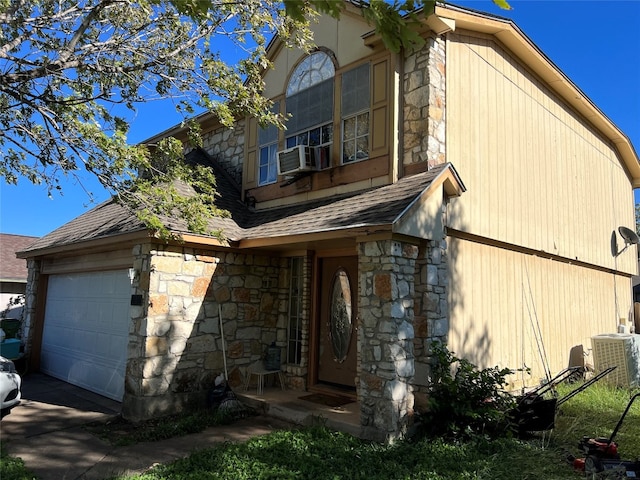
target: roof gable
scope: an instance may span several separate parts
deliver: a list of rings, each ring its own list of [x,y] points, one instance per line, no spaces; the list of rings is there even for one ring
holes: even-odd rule
[[[501,17],[448,4],[438,4],[434,13],[447,27],[441,31],[461,29],[492,35],[507,49],[544,81],[549,88],[589,122],[614,145],[632,180],[633,188],[640,188],[640,160],[630,140],[597,106],[587,95],[564,74],[524,32],[511,20]]]

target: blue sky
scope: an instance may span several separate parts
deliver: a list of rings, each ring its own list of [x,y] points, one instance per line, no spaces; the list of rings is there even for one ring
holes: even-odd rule
[[[463,0],[452,3],[513,19],[519,27],[630,139],[636,150],[640,154],[640,0],[615,1],[587,0],[562,1],[511,0],[513,10],[507,11],[496,8],[490,0]],[[64,185],[63,195],[56,194],[50,199],[43,187],[34,186],[25,181],[16,186],[0,183],[0,232],[24,235],[43,236],[93,207],[85,190],[92,191],[97,202],[107,199],[107,195],[91,177],[86,175],[81,185],[71,179]],[[177,124],[179,120],[170,104],[158,102],[140,105],[131,127],[130,140],[134,144]],[[636,202],[640,201],[639,192],[636,192]]]

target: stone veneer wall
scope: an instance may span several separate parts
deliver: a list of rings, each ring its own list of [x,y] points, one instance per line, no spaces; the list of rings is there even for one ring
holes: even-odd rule
[[[242,185],[242,175],[244,155],[244,142],[245,120],[241,120],[236,122],[233,129],[225,127],[220,127],[202,135],[203,145],[203,149],[216,160],[235,181],[238,185]]]
[[[446,85],[445,64],[446,44],[444,38],[431,35],[427,37],[424,47],[419,51],[407,55],[404,62],[404,74],[403,133],[404,137],[403,160],[404,166],[422,162],[428,162],[429,167],[446,162],[446,130],[445,103]]]
[[[266,347],[275,341],[278,346],[286,346],[287,333],[288,259],[220,251],[208,251],[148,244],[134,247],[134,267],[140,274],[135,286],[138,293],[150,292],[141,307],[132,307],[132,326],[129,343],[129,356],[122,412],[124,417],[135,421],[175,412],[192,405],[203,404],[208,390],[224,369],[219,310],[222,315],[229,383],[234,386],[242,385],[247,367],[262,357]]]
[[[27,261],[28,274],[25,295],[24,307],[22,313],[22,341],[24,344],[24,352],[31,352],[33,338],[32,331],[35,322],[36,306],[37,302],[38,288],[40,281],[40,277],[41,261],[30,258]]]
[[[415,376],[413,381],[416,407],[418,409],[425,406],[426,400],[426,388],[429,382],[430,374],[430,344],[435,341],[446,343],[449,330],[449,304],[448,300],[449,272],[447,256],[446,240],[440,241],[427,241],[421,246],[417,261],[418,278],[415,287],[415,298],[416,298],[414,327],[415,329],[414,352],[416,360],[415,369]]]
[[[311,310],[311,293],[312,273],[313,257],[310,255],[303,257],[302,272],[303,285],[302,286],[302,302],[300,314],[302,320],[301,343],[301,353],[300,364],[295,364],[287,363],[282,367],[287,376],[287,382],[290,388],[297,390],[306,390],[307,385],[309,362],[309,350],[310,346],[309,342]],[[287,277],[287,281],[291,281],[288,273]],[[287,355],[286,348],[282,355]],[[287,290],[286,294],[288,298],[289,291]],[[287,323],[288,321],[288,308],[287,310]]]
[[[413,407],[413,398],[411,382],[414,375],[414,302],[416,275],[416,261],[419,249],[414,245],[393,240],[382,240],[362,243],[358,245],[360,281],[359,304],[359,325],[358,338],[360,350],[360,377],[358,394],[361,408],[361,422],[364,436],[377,440],[392,441],[400,437],[406,432]]]
[[[446,162],[446,39],[431,34],[421,50],[406,56],[404,66],[404,150],[403,164],[406,166],[426,161],[429,167]],[[421,246],[417,261],[417,275],[415,287],[415,318],[414,322],[415,334],[414,344],[415,366],[415,377],[411,380],[414,390],[416,409],[422,409],[426,403],[426,391],[430,377],[430,346],[433,341],[446,342],[449,329],[449,310],[448,299],[449,277],[446,240],[425,240]]]

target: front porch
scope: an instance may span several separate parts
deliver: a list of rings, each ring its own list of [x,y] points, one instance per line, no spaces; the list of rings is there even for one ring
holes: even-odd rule
[[[261,395],[257,394],[256,389],[251,387],[246,391],[242,388],[235,388],[234,392],[240,401],[246,405],[256,409],[259,413],[300,425],[324,425],[330,429],[347,433],[361,438],[363,432],[360,423],[360,406],[354,397],[351,402],[338,406],[332,406],[301,399],[314,393],[322,396],[322,392],[314,392],[295,390],[282,390],[278,385],[265,387]]]

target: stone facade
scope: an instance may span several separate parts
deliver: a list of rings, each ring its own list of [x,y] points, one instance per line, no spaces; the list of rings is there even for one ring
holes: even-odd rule
[[[203,133],[202,138],[204,150],[210,155],[217,160],[224,169],[235,181],[238,185],[242,185],[242,171],[244,155],[244,149],[245,139],[244,135],[245,127],[245,120],[241,120],[235,123],[233,130],[226,127],[220,127],[211,131]]]
[[[32,331],[35,324],[36,308],[37,304],[38,288],[40,284],[40,277],[41,261],[30,258],[27,260],[28,276],[25,294],[24,308],[22,314],[22,337],[24,344],[24,351],[28,352],[32,350],[33,333]]]
[[[444,38],[431,35],[426,38],[426,43],[422,49],[406,56],[404,62],[404,73],[403,84],[404,90],[403,119],[404,137],[403,162],[405,166],[417,163],[428,162],[429,167],[446,162],[446,131],[445,104],[446,92],[445,57],[446,47]]]
[[[435,341],[446,343],[449,330],[449,305],[448,301],[449,271],[447,257],[446,240],[438,241],[427,241],[421,246],[417,261],[417,267],[418,276],[415,288],[416,298],[414,327],[415,331],[414,346],[414,352],[416,360],[415,371],[415,376],[413,380],[416,408],[423,407],[426,401],[426,388],[429,384],[430,374],[430,344]]]
[[[313,257],[310,255],[298,258],[301,262],[301,282],[299,294],[300,296],[300,310],[301,328],[300,339],[301,343],[300,348],[300,360],[297,364],[289,359],[282,367],[287,377],[288,385],[295,390],[306,390],[308,385],[309,358],[310,342],[310,329],[311,309],[312,301],[311,294]],[[290,305],[289,309],[293,309],[295,305]]]
[[[134,294],[142,296],[141,306],[132,306],[122,415],[136,421],[176,412],[190,406],[203,404],[215,378],[226,371],[232,386],[242,385],[249,365],[260,360],[271,342],[282,348],[283,368],[289,388],[303,390],[308,387],[310,344],[315,260],[311,251],[302,260],[297,305],[301,325],[296,362],[287,363],[291,301],[292,259],[265,254],[243,253],[224,248],[193,248],[149,242],[133,248]],[[446,340],[449,328],[447,241],[420,238],[399,240],[387,238],[358,242],[358,340],[356,382],[362,432],[365,437],[387,442],[400,438],[408,429],[415,402],[423,402],[429,379],[429,357],[431,341]],[[400,160],[407,167],[424,162],[431,166],[445,162],[445,39],[430,35],[423,49],[405,57],[402,105],[404,134]],[[238,121],[233,129],[221,127],[203,133],[203,147],[240,186],[245,145],[245,121]],[[30,326],[34,317],[40,263],[30,258],[25,315]]]
[[[406,433],[414,408],[414,402],[424,403],[426,387],[429,381],[430,344],[435,340],[447,341],[449,310],[447,297],[449,276],[445,240],[416,239],[416,244],[390,240],[359,243],[359,272],[360,276],[358,358],[358,392],[364,436],[390,442]],[[427,38],[424,48],[405,57],[404,69],[403,124],[403,164],[407,166],[427,162],[429,167],[446,162],[445,97],[446,92],[445,63],[445,40],[432,34]]]
[[[414,303],[416,276],[416,262],[419,250],[416,245],[392,240],[381,240],[359,244],[359,278],[360,282],[359,303],[359,324],[358,337],[360,366],[358,395],[361,409],[361,422],[365,436],[391,442],[406,433],[413,407],[413,389],[411,383],[414,376]]]
[[[266,349],[272,342],[281,347],[286,346],[288,302],[288,259],[223,251],[208,251],[156,245],[139,245],[134,250],[134,267],[139,273],[135,288],[145,299],[140,307],[131,307],[132,323],[123,407],[123,417],[138,420],[178,411],[191,405],[202,403],[215,378],[227,369],[231,386],[241,386],[248,366],[262,357]]]

